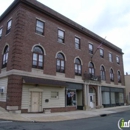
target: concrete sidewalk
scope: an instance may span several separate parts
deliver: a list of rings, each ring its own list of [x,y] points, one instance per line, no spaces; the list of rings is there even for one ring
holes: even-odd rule
[[[86,118],[92,117],[99,116],[102,114],[111,114],[124,111],[130,110],[130,106],[121,106],[119,107],[104,108],[100,109],[85,110],[87,111],[83,110],[79,110],[70,112],[51,113],[47,114],[42,113],[30,114],[18,114],[10,112],[8,112],[2,108],[0,108],[0,119],[5,120],[17,121],[21,121],[38,122],[48,122],[61,121],[70,120]]]

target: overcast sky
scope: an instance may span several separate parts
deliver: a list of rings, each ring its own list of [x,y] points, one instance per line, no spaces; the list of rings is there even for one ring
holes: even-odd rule
[[[58,12],[74,21],[83,26],[102,37],[102,38],[106,38],[104,37],[107,36],[106,40],[107,40],[119,47],[123,49],[124,55],[124,66],[125,74],[127,71],[130,75],[130,69],[129,65],[130,61],[130,48],[129,50],[130,44],[130,0],[37,0],[44,4]],[[0,16],[4,11],[13,1],[14,0],[12,0],[2,0],[0,6]]]

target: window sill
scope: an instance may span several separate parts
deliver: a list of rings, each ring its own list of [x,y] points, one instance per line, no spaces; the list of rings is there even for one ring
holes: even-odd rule
[[[75,75],[75,79],[78,80],[82,80],[82,76]]]
[[[104,57],[100,56],[100,58],[104,59]]]
[[[65,43],[57,41],[60,45],[61,44],[65,45]]]
[[[2,73],[7,71],[7,67],[1,69],[1,73]]]
[[[81,49],[75,48],[76,50],[81,51]]]
[[[44,72],[44,70],[42,69],[32,68],[32,73],[37,74],[38,73],[39,74],[43,74]]]
[[[5,33],[5,37],[9,35],[10,33],[10,32],[6,34]]]
[[[45,35],[42,35],[35,32],[35,34],[40,36],[45,37]]]
[[[65,73],[56,72],[56,76],[58,76],[60,78],[65,78]]]

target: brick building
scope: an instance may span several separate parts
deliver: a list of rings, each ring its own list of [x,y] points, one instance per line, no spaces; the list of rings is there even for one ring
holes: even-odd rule
[[[79,109],[83,110],[84,109],[115,106],[124,104],[124,78],[123,61],[122,57],[123,53],[121,49],[80,25],[58,13],[44,5],[34,0],[15,0],[9,7],[0,17],[0,93],[0,106],[8,110],[14,110],[24,112],[42,112],[47,109],[49,109],[53,112],[58,111],[69,111]],[[103,42],[101,46],[99,45]]]

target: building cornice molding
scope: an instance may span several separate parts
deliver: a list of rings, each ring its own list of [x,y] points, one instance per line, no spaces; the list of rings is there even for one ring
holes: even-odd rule
[[[26,76],[30,77],[34,77],[39,78],[39,77],[41,78],[54,80],[58,80],[68,82],[76,83],[87,84],[91,85],[106,86],[120,88],[125,88],[125,86],[120,85],[122,84],[117,85],[113,84],[108,84],[105,82],[101,82],[101,84],[89,83],[83,81],[82,78],[76,79],[78,78],[73,79],[75,78],[69,78],[63,77],[60,75],[61,76],[57,76],[47,75],[43,73],[41,74],[42,73],[29,72],[18,70],[13,69],[13,70],[8,71],[4,71],[1,73],[0,74],[0,79],[6,77],[7,77],[11,75]]]

